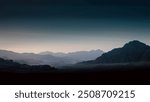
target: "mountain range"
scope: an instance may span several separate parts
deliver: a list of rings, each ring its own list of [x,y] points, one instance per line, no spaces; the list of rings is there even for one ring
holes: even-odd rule
[[[41,55],[50,55],[60,57],[65,57],[73,59],[79,61],[77,62],[84,61],[95,59],[100,56],[104,53],[102,50],[98,49],[97,50],[85,51],[78,51],[74,52],[64,53],[60,52],[56,53],[48,51],[39,53]]]
[[[116,48],[108,52],[104,53],[104,52],[100,50],[82,51],[67,53],[54,53],[49,51],[38,53],[40,54],[28,53],[18,53],[10,51],[4,50],[0,50],[0,58],[2,58],[8,60],[12,60],[21,64],[36,65],[49,65],[57,67],[69,65],[76,64],[76,63],[81,64],[93,64],[91,63],[98,64],[110,64],[124,63],[145,62],[149,62],[150,60],[150,46],[146,44],[136,40],[132,41],[129,41],[131,42],[125,44],[124,46],[120,48]]]
[[[38,54],[32,53],[18,53],[10,51],[4,50],[0,50],[0,58],[9,59],[22,64],[37,65],[50,65],[55,66],[59,67],[57,66],[62,66],[70,64],[74,64],[79,62],[89,60],[93,60],[99,56],[104,52],[100,50],[85,51],[81,51],[69,53],[60,53],[46,52],[42,52]]]
[[[136,40],[135,40],[126,44],[122,47],[120,48],[116,48],[106,53],[105,53],[93,60],[86,61],[79,63],[81,64],[76,64],[68,66],[62,67],[58,69],[58,67],[52,67],[48,65],[33,65],[21,64],[12,60],[8,60],[1,58],[0,59],[0,77],[1,83],[6,84],[10,83],[10,84],[14,83],[23,84],[36,84],[34,83],[41,84],[49,83],[52,84],[63,84],[61,83],[70,84],[87,84],[95,84],[99,83],[104,84],[136,84],[134,83],[141,84],[145,84],[150,83],[149,76],[150,78],[150,46]],[[47,54],[50,52],[42,53],[40,53],[45,55],[43,55],[30,53],[27,53],[21,54],[8,51],[2,51],[1,49],[1,53],[5,54],[7,52],[11,56],[7,56],[8,57],[12,56],[12,58],[19,55],[18,59],[22,56],[31,60],[32,56],[36,61],[39,58],[47,60],[46,58],[49,57],[55,61],[55,59],[53,59],[53,54],[51,55]],[[58,55],[57,58],[59,58]]]

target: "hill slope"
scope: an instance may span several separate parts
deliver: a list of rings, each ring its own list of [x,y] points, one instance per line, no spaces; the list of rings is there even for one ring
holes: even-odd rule
[[[126,63],[137,62],[141,62],[150,61],[150,46],[147,45],[139,41],[135,40],[133,41],[132,41],[126,44],[121,48],[117,48],[110,51],[106,53],[102,54],[103,55],[99,57],[95,60],[83,62],[84,63],[106,63],[104,64],[113,63]]]
[[[16,73],[20,72],[19,73],[21,72],[22,73],[27,73],[28,72],[29,73],[38,72],[42,73],[40,72],[49,72],[53,70],[55,70],[55,68],[48,65],[31,65],[33,66],[25,64],[20,64],[16,62],[15,62],[12,60],[7,60],[0,58],[0,72],[9,72],[13,73],[11,72]]]

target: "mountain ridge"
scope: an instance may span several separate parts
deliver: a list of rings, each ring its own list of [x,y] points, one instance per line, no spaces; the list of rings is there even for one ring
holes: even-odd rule
[[[79,62],[82,61],[91,60],[97,58],[97,57],[102,55],[102,54],[105,52],[99,49],[96,50],[84,51],[69,52],[67,53],[58,52],[54,53],[55,52],[50,52],[48,51],[39,53],[39,54],[44,55],[51,55],[59,57],[67,57],[75,60],[79,60]]]
[[[82,62],[87,64],[90,63],[107,63],[105,64],[114,63],[130,63],[135,62],[150,61],[150,46],[146,45],[146,44],[141,42],[137,40],[132,40],[134,41],[130,41],[130,42],[125,44],[123,47],[112,49],[112,50],[107,52],[103,54],[99,57],[94,60]]]
[[[12,51],[4,50],[0,50],[0,56],[1,58],[13,60],[17,62],[22,64],[37,65],[47,65],[58,66],[62,66],[70,64],[74,64],[79,62],[88,60],[97,58],[99,56],[104,52],[100,50],[83,51],[68,53],[67,54],[63,53],[59,53],[47,52],[46,54],[42,54],[28,53],[17,53]]]

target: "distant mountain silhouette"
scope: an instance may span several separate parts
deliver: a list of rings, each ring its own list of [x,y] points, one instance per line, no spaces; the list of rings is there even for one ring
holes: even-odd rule
[[[110,51],[106,53],[94,60],[83,62],[81,64],[77,64],[68,66],[64,66],[64,68],[59,68],[59,69],[52,67],[48,65],[34,65],[20,64],[12,60],[8,60],[1,58],[0,59],[0,82],[4,84],[12,83],[25,84],[36,84],[43,84],[47,83],[54,84],[64,84],[62,83],[69,84],[98,84],[96,83],[105,84],[136,84],[134,83],[141,84],[150,83],[149,76],[150,78],[150,62],[146,62],[150,60],[150,47],[147,45],[141,42],[137,41],[131,41],[123,46],[122,48],[117,48]],[[30,53],[22,54],[24,55],[37,58],[41,58],[41,57],[49,59],[50,55],[41,55]],[[15,53],[7,51],[11,54],[10,55]],[[37,56],[39,57],[34,57]],[[129,63],[132,62],[134,63]]]
[[[37,65],[46,65],[59,66],[63,65],[70,64],[74,63],[75,61],[69,58],[64,57],[60,57],[51,55],[43,55],[31,53],[18,53],[10,51],[4,50],[0,50],[0,58],[13,60],[16,62],[18,62],[22,64]]]
[[[0,58],[11,60],[12,60],[19,63],[23,64],[34,65],[50,65],[58,67],[61,66],[72,64],[74,64],[78,62],[89,60],[93,60],[99,56],[104,52],[100,50],[83,51],[74,52],[70,53],[58,53],[48,52],[50,51],[46,52],[43,52],[38,54],[30,53],[18,53],[10,51],[4,50],[0,50]]]
[[[139,41],[135,40],[133,41],[132,41],[126,44],[121,48],[117,48],[110,51],[106,53],[102,54],[103,55],[99,57],[95,60],[84,62],[82,63],[107,63],[105,64],[110,63],[123,63],[138,62],[150,61],[150,46],[147,45]]]
[[[64,57],[72,59],[76,61],[76,63],[79,62],[83,61],[92,60],[96,59],[97,57],[102,55],[104,52],[102,50],[98,49],[97,50],[85,51],[80,51],[74,52],[64,53],[58,52],[60,53],[56,53],[48,51],[39,53],[41,55],[50,55],[60,57]]]

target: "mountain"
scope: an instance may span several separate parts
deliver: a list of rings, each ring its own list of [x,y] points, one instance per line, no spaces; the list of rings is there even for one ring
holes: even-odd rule
[[[64,57],[72,59],[76,61],[77,62],[85,61],[89,60],[93,60],[97,58],[97,57],[102,55],[104,52],[102,50],[98,49],[98,50],[84,51],[71,52],[67,53],[60,53],[62,52],[57,53],[49,52],[49,51],[38,53],[41,55],[51,55],[59,57]]]
[[[116,48],[108,52],[103,54],[95,60],[84,62],[82,63],[107,63],[105,64],[112,63],[124,63],[139,62],[143,62],[150,61],[150,46],[147,45],[139,41],[135,40],[133,41],[131,41],[123,46],[122,48]]]
[[[58,53],[48,52],[44,52],[39,54],[29,53],[18,53],[10,51],[4,50],[0,50],[0,58],[8,59],[13,60],[16,62],[18,62],[22,64],[37,65],[48,65],[57,66],[57,67],[66,65],[70,64],[74,64],[78,62],[89,60],[92,60],[96,58],[102,54],[102,51],[98,50],[86,51],[75,52],[66,54],[64,53]]]

